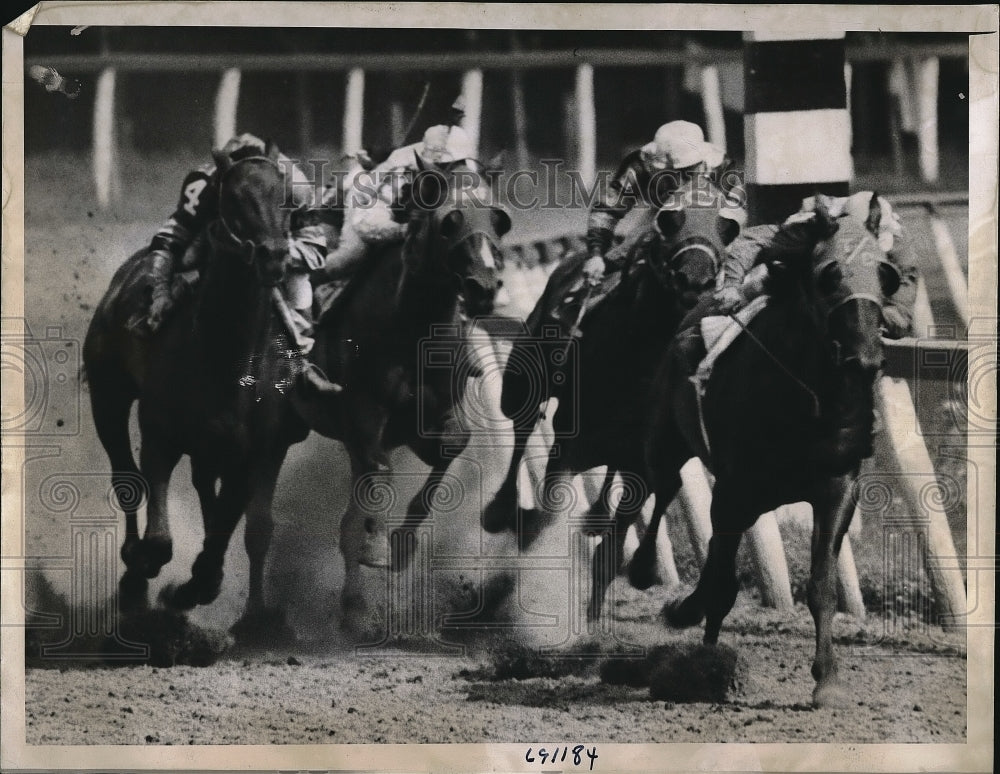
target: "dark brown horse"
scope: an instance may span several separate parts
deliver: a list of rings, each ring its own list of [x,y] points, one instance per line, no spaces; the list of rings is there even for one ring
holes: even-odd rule
[[[702,293],[713,287],[727,245],[740,231],[723,193],[706,178],[688,180],[676,193],[670,206],[657,213],[656,224],[633,248],[620,283],[583,318],[580,338],[569,344],[542,331],[542,321],[566,286],[566,277],[578,274],[583,256],[555,271],[527,323],[533,335],[516,340],[504,373],[502,411],[514,422],[514,450],[505,481],[482,515],[485,530],[516,529],[526,548],[542,529],[562,520],[548,510],[558,501],[563,512],[571,505],[552,493],[572,491],[568,480],[577,473],[607,464],[608,474],[600,496],[588,516],[588,530],[608,534],[611,516],[607,499],[613,474],[618,471],[626,483],[608,538],[603,540],[592,558],[592,589],[587,614],[590,621],[600,617],[605,591],[622,566],[626,532],[647,499],[643,439],[648,417],[644,411],[657,363],[685,314],[692,308]],[[518,467],[538,418],[538,405],[551,394],[560,400],[553,420],[556,442],[548,459],[538,511],[519,511],[517,504]]]
[[[220,217],[207,228],[207,238],[195,244],[202,254],[202,278],[195,296],[185,301],[154,336],[140,339],[126,327],[143,290],[148,258],[146,250],[138,251],[118,270],[89,327],[84,347],[84,361],[97,433],[110,459],[115,490],[126,517],[126,530],[121,552],[126,568],[120,584],[123,609],[146,603],[147,578],[155,577],[173,555],[166,497],[172,472],[183,454],[190,455],[193,483],[199,497],[205,533],[203,548],[192,568],[191,579],[176,588],[164,589],[166,603],[184,609],[214,601],[220,590],[225,552],[238,521],[246,513],[246,547],[250,560],[250,587],[246,610],[235,630],[249,633],[263,624],[274,635],[276,622],[265,606],[262,571],[273,528],[271,509],[276,480],[289,445],[305,439],[309,428],[295,413],[288,397],[299,366],[272,304],[272,290],[285,278],[289,211],[284,207],[285,183],[277,162],[277,149],[269,146],[267,155],[234,161],[221,154],[216,155]],[[136,512],[142,501],[129,485],[140,470],[148,487],[147,520],[144,536],[140,538]],[[136,467],[129,436],[129,413],[136,400],[141,438],[140,462]]]
[[[814,217],[816,247],[769,262],[768,303],[717,361],[701,401],[705,413],[700,415],[695,389],[689,379],[691,364],[678,339],[667,353],[655,381],[656,418],[648,435],[650,472],[657,502],[654,520],[632,563],[649,561],[657,520],[680,486],[679,468],[692,456],[699,456],[716,477],[710,516],[713,528],[707,559],[695,591],[681,601],[666,608],[667,621],[676,626],[693,626],[706,619],[704,642],[715,643],[738,592],[734,558],[743,533],[764,513],[784,504],[806,500],[813,508],[812,570],[807,599],[816,624],[816,652],[812,673],[817,682],[812,701],[818,706],[843,702],[831,641],[831,621],[836,607],[836,560],[855,505],[854,483],[861,461],[872,453],[873,381],[882,362],[879,268],[885,256],[863,224],[844,217],[833,226],[821,208]]]
[[[373,254],[327,315],[317,325],[314,361],[345,389],[326,408],[302,410],[314,430],[344,443],[351,459],[351,497],[342,518],[340,547],[346,570],[342,601],[346,627],[368,630],[361,565],[403,568],[411,558],[413,530],[428,516],[437,490],[451,461],[468,443],[471,431],[455,415],[466,388],[470,351],[465,338],[471,317],[491,314],[502,260],[497,240],[510,229],[509,215],[493,204],[488,190],[482,186],[477,168],[464,162],[441,168],[421,168],[404,197],[399,216],[409,224],[404,243],[386,245]],[[406,508],[405,521],[394,530],[391,561],[385,520],[391,515],[386,487],[392,483],[386,453],[399,446],[408,446],[431,470],[424,484]],[[456,368],[424,368],[428,357],[448,359]]]

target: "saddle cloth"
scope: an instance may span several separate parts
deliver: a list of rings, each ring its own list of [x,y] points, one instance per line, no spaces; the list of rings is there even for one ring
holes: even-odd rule
[[[732,316],[709,316],[702,319],[700,323],[701,334],[707,353],[699,365],[692,379],[700,394],[704,394],[705,385],[710,377],[715,363],[719,357],[743,331],[744,327],[767,305],[768,296],[762,295],[755,298]]]

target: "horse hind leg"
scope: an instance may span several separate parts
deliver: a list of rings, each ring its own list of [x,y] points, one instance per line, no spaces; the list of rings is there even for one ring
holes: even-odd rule
[[[122,375],[115,376],[88,363],[88,378],[93,419],[98,437],[109,459],[112,471],[112,487],[119,505],[125,516],[125,533],[120,553],[126,569],[119,583],[119,607],[125,612],[146,607],[148,584],[146,575],[138,570],[137,550],[140,544],[137,511],[147,497],[146,484],[132,454],[129,427],[131,407],[136,398],[134,389]]]
[[[694,592],[667,612],[668,621],[677,626],[692,626],[705,619],[704,643],[712,646],[717,643],[723,621],[731,610],[737,597],[739,585],[736,573],[736,555],[744,529],[752,523],[752,518],[739,503],[739,498],[731,496],[724,486],[717,485],[713,495],[712,510],[713,534],[709,542],[707,559]]]

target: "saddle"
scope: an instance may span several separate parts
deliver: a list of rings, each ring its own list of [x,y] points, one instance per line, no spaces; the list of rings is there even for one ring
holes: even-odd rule
[[[768,296],[762,295],[755,298],[737,312],[730,316],[712,315],[702,318],[698,327],[706,353],[695,369],[691,379],[696,388],[702,396],[717,360],[736,339],[755,316],[767,306]]]

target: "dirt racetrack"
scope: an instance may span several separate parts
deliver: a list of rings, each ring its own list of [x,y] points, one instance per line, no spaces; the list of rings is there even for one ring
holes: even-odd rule
[[[800,603],[792,616],[766,610],[745,590],[723,630],[722,641],[736,650],[739,660],[728,702],[673,703],[649,700],[648,688],[604,684],[595,660],[569,675],[494,679],[504,646],[479,643],[462,654],[434,655],[427,644],[378,652],[357,652],[338,631],[337,602],[342,576],[336,533],[346,494],[344,459],[337,443],[314,436],[293,449],[281,478],[275,509],[277,528],[268,574],[270,601],[286,608],[301,644],[273,650],[232,650],[210,667],[89,666],[85,664],[43,663],[28,669],[25,686],[28,744],[240,744],[569,741],[608,742],[960,742],[966,730],[966,668],[964,636],[947,634],[906,615],[896,618],[873,614],[863,625],[839,615],[835,631],[840,666],[854,703],[846,710],[811,710],[813,631],[811,617]],[[89,215],[85,200],[53,213],[42,176],[29,185],[25,268],[27,323],[35,336],[79,347],[93,309],[119,261],[150,237],[158,223],[148,216],[126,220]],[[43,418],[60,428],[39,437],[25,464],[26,555],[35,558],[57,592],[68,595],[71,580],[58,561],[67,557],[71,516],[107,513],[108,467],[92,429],[85,388],[72,381],[72,389],[53,393]],[[457,476],[467,485],[467,508],[433,517],[434,542],[456,556],[516,554],[510,536],[483,536],[478,528],[477,502],[499,484],[498,443],[484,435],[456,463]],[[636,593],[619,580],[609,603],[619,638],[646,648],[666,642],[698,642],[701,630],[675,633],[658,622],[664,589]],[[154,585],[184,579],[200,542],[200,518],[185,462],[176,470],[170,502],[175,539],[174,559]],[[227,556],[227,574],[221,598],[191,616],[202,625],[225,629],[239,616],[245,597],[247,574],[241,526]],[[434,593],[447,596],[452,612],[472,604],[463,592],[490,577],[454,572],[438,581]],[[393,457],[402,479],[399,502],[407,502],[424,470],[404,451]],[[51,492],[52,480],[72,481],[79,495],[69,516]],[[371,592],[384,588],[384,578],[371,572]],[[164,214],[172,202],[172,192],[162,199]],[[520,229],[545,228],[521,221]]]

